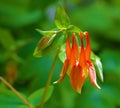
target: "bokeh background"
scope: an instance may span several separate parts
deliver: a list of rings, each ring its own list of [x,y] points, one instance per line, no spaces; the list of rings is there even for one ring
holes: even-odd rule
[[[68,76],[66,76],[65,80],[61,83],[57,85],[54,85],[54,90],[51,97],[45,104],[45,108],[120,108],[120,0],[0,0],[0,75],[6,79],[19,91],[26,95],[29,95],[36,90],[40,88],[45,86],[48,77],[49,71],[53,61],[54,56],[54,52],[41,58],[37,58],[33,57],[33,53],[38,41],[42,36],[34,29],[39,28],[45,30],[49,30],[55,27],[54,22],[54,14],[57,4],[61,3],[64,7],[68,14],[73,24],[77,26],[84,31],[89,31],[91,38],[91,42],[93,51],[100,57],[103,64],[104,79],[104,83],[101,83],[98,78],[98,82],[102,89],[98,90],[91,85],[89,81],[90,80],[86,81],[81,94],[74,92],[70,85]],[[52,82],[58,79],[62,67],[62,63],[58,60],[52,79]],[[4,86],[0,81],[0,89],[4,88]],[[1,107],[2,103],[0,101],[0,108],[4,108]],[[10,104],[9,102],[5,104]]]

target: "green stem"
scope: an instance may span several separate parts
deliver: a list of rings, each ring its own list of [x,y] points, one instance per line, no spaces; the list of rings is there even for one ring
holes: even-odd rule
[[[58,55],[59,49],[55,57],[51,68],[50,71],[47,82],[46,83],[45,89],[43,94],[42,99],[40,103],[40,106],[38,107],[43,108],[44,103],[48,89],[49,85],[50,85],[53,73],[58,57]]]
[[[29,102],[29,101],[26,100],[23,95],[19,93],[16,89],[12,87],[13,86],[9,84],[4,78],[0,76],[0,80],[13,91],[28,107],[29,105],[29,108],[34,108],[32,106]]]

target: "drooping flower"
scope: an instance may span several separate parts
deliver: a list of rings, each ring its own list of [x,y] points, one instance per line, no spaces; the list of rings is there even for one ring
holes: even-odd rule
[[[100,86],[97,84],[96,79],[96,74],[94,66],[91,60],[90,59],[91,52],[90,41],[88,32],[84,32],[84,34],[86,37],[86,42],[87,40],[85,52],[87,65],[88,65],[88,69],[90,76],[90,80],[92,84],[96,87],[100,89]]]
[[[91,52],[90,41],[88,32],[85,32],[84,34],[86,38],[86,47],[85,49],[83,39],[83,35],[80,31],[80,37],[81,49],[78,44],[79,43],[77,43],[75,38],[75,34],[72,35],[72,46],[70,46],[70,37],[67,38],[66,45],[66,61],[65,59],[64,64],[62,70],[60,74],[60,78],[55,82],[53,83],[57,83],[61,82],[64,78],[66,74],[67,73],[70,78],[70,82],[72,86],[73,89],[79,93],[81,93],[81,90],[85,80],[87,77],[89,73],[91,82],[95,87],[100,88],[97,83],[96,80],[96,74],[95,69],[91,60],[90,59]]]

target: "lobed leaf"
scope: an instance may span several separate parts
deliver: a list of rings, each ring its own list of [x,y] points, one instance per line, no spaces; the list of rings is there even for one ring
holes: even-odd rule
[[[60,29],[64,29],[68,27],[71,23],[70,24],[70,20],[66,13],[64,9],[61,5],[58,5],[57,10],[56,8],[55,19],[54,19],[56,26]]]

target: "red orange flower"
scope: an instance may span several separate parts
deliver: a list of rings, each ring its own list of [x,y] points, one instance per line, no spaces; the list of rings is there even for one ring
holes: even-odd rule
[[[60,78],[55,82],[53,83],[58,83],[62,81],[64,78],[66,74],[67,73],[70,78],[70,82],[72,86],[73,89],[79,93],[81,93],[81,90],[85,80],[87,77],[89,73],[91,82],[95,87],[100,88],[97,83],[96,80],[96,74],[95,69],[91,60],[90,59],[91,52],[90,41],[88,32],[85,32],[84,34],[86,38],[86,49],[84,46],[83,39],[83,35],[80,31],[80,38],[81,44],[81,48],[79,48],[79,46],[76,41],[75,36],[75,34],[73,34],[72,39],[72,48],[70,45],[70,37],[67,38],[66,45],[66,61],[65,59],[64,64],[62,70],[60,74]]]

